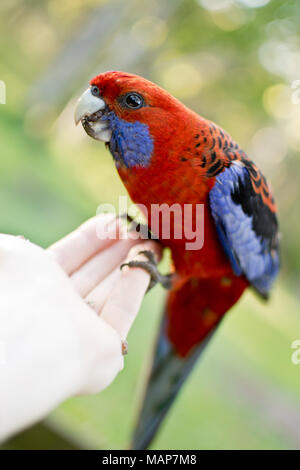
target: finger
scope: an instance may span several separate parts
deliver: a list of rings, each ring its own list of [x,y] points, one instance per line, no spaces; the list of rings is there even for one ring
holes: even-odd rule
[[[90,219],[71,233],[48,248],[49,252],[53,254],[57,261],[67,274],[70,274],[76,270],[89,259],[98,252],[113,244],[119,239],[122,228],[122,222],[112,214],[102,214]]]
[[[103,307],[101,314],[101,318],[111,325],[120,335],[121,337],[125,339],[136,317],[149,284],[150,276],[146,271],[141,268],[133,268],[123,267],[120,278],[111,292],[106,302]],[[146,242],[134,246],[130,251],[127,261],[134,260],[148,260],[145,256],[137,253],[143,250],[152,250],[156,255],[158,260],[160,256],[160,249],[157,243],[151,242]]]
[[[90,292],[85,298],[85,300],[98,314],[101,311],[107,299],[115,285],[118,281],[121,276],[121,271],[119,265],[107,276],[93,289]]]
[[[127,255],[129,251],[136,242],[136,241],[129,239],[124,240],[120,240],[94,256],[70,276],[70,278],[79,294],[84,297],[115,268],[122,262]]]

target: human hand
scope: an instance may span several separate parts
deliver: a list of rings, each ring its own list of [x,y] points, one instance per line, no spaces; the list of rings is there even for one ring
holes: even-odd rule
[[[121,351],[121,342],[125,339],[138,311],[149,282],[149,276],[144,270],[137,268],[120,270],[119,265],[123,263],[129,251],[129,259],[136,258],[139,251],[145,248],[154,250],[159,257],[157,244],[148,241],[138,245],[136,240],[119,239],[120,229],[117,221],[110,221],[107,238],[102,240],[96,235],[104,228],[108,221],[104,215],[90,220],[46,251],[23,239],[7,235],[0,235],[0,340],[6,350],[6,359],[0,366],[1,387],[0,392],[0,439],[41,418],[60,402],[72,395],[97,392],[108,386],[123,367],[123,357]],[[117,239],[108,238],[115,230]]]
[[[83,390],[87,393],[97,392],[109,384],[123,366],[123,356],[120,357],[121,346],[134,322],[150,280],[149,274],[143,269],[133,268],[120,270],[120,265],[131,260],[148,260],[138,252],[151,249],[159,260],[161,253],[158,244],[151,241],[143,241],[132,238],[121,239],[122,233],[122,222],[109,214],[96,217],[89,220],[72,233],[53,245],[48,249],[69,277],[76,290],[85,301],[98,315],[100,320],[104,322],[113,329],[113,335],[111,330],[106,332],[106,338],[115,346],[114,353],[110,354],[109,362],[102,343],[100,347],[100,338],[95,338],[96,344],[91,343],[89,334],[87,340],[88,352],[93,355],[98,344],[98,352],[93,368],[94,384],[87,387]],[[108,377],[104,373],[105,367],[101,362],[102,357],[105,361],[108,369]],[[117,333],[117,344],[113,343],[116,338],[115,333]]]

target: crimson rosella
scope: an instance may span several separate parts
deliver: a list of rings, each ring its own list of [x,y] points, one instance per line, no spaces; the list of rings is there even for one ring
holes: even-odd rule
[[[225,313],[234,305],[248,286],[252,286],[262,297],[266,298],[279,269],[278,227],[275,204],[265,177],[234,140],[220,127],[192,111],[162,88],[144,78],[123,72],[111,71],[97,76],[90,81],[90,86],[79,99],[75,114],[76,123],[81,122],[88,135],[106,143],[113,157],[119,174],[134,202],[142,205],[146,210],[148,226],[153,231],[151,224],[151,205],[178,205],[183,208],[188,203],[193,208],[200,204],[204,206],[203,218],[204,242],[201,249],[187,249],[188,237],[184,235],[180,238],[173,236],[160,240],[163,245],[171,249],[174,271],[156,345],[146,393],[133,439],[133,448],[147,448],[182,384]],[[148,269],[154,263],[149,255]]]

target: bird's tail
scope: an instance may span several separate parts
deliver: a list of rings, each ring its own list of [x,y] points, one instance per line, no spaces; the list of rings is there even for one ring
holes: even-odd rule
[[[167,311],[162,319],[155,347],[150,373],[137,423],[134,432],[131,447],[135,449],[147,449],[154,437],[161,423],[198,358],[205,349],[225,312],[235,303],[247,285],[245,281],[234,281],[224,289],[219,289],[214,282],[208,280],[200,281],[192,279],[179,289],[170,292],[167,305]],[[218,295],[223,295],[222,301],[218,300]],[[213,292],[211,282],[214,287]]]
[[[161,323],[159,334],[157,339],[154,353],[154,357],[147,386],[137,424],[133,435],[132,446],[133,449],[147,449],[180,389],[191,371],[196,361],[208,342],[209,337],[186,358],[178,356],[166,336],[166,318],[164,317]]]

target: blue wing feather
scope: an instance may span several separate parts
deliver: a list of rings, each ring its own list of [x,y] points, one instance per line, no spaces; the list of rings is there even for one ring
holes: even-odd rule
[[[279,259],[278,246],[272,242],[277,239],[277,233],[273,234],[272,240],[264,236],[256,230],[253,223],[254,217],[259,218],[261,210],[261,216],[265,217],[266,211],[270,210],[263,205],[262,201],[258,204],[253,204],[253,214],[245,212],[242,204],[237,204],[233,196],[241,185],[245,185],[249,182],[251,177],[246,167],[240,162],[235,162],[217,176],[215,184],[209,195],[210,206],[220,240],[226,253],[230,260],[233,270],[236,275],[245,275],[249,281],[263,296],[267,296],[273,282],[277,275],[279,268]],[[253,194],[248,195],[252,198],[260,198],[260,195],[255,194],[253,190]],[[278,227],[274,225],[274,231]]]

